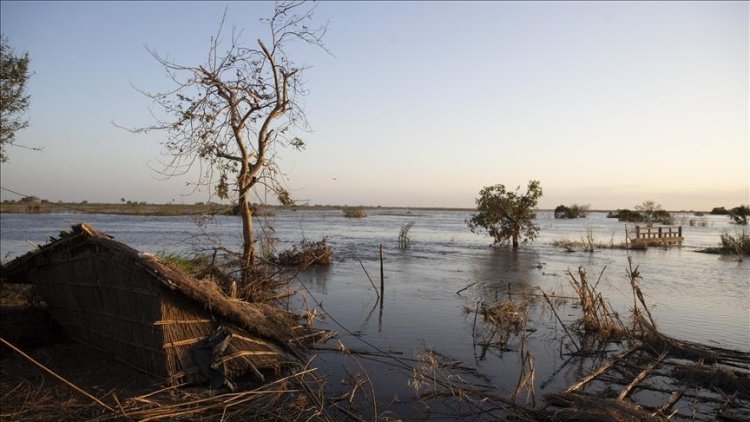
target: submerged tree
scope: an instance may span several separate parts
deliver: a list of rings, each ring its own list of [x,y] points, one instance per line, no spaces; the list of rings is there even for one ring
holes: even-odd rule
[[[586,205],[573,204],[570,206],[560,205],[554,209],[554,218],[559,219],[568,219],[585,218],[589,210],[590,206]]]
[[[313,9],[300,2],[277,3],[271,18],[261,20],[269,27],[268,39],[258,39],[256,47],[241,45],[240,34],[233,30],[227,46],[221,43],[224,18],[216,36],[211,38],[207,59],[202,65],[190,66],[175,64],[150,49],[151,53],[177,85],[169,91],[145,94],[161,107],[165,117],[159,118],[155,125],[134,130],[135,132],[166,131],[168,135],[165,147],[172,160],[165,164],[164,174],[168,176],[181,175],[197,164],[201,171],[196,186],[210,186],[221,199],[236,198],[243,224],[242,281],[246,283],[255,260],[255,245],[251,196],[258,185],[273,191],[283,205],[292,204],[292,199],[283,185],[282,177],[275,163],[275,148],[280,145],[300,149],[304,147],[302,140],[289,134],[294,127],[306,129],[307,123],[299,99],[307,92],[302,87],[304,67],[296,65],[286,53],[290,43],[299,42],[321,47],[326,26],[310,27]]]
[[[648,200],[639,205],[636,205],[635,208],[640,214],[642,218],[639,220],[649,224],[657,223],[666,224],[672,224],[673,220],[671,213],[662,209],[662,206],[654,201]]]
[[[503,184],[483,188],[480,192],[480,196],[476,199],[478,213],[466,221],[472,232],[476,233],[486,231],[494,240],[494,244],[510,241],[515,250],[519,245],[519,239],[523,238],[523,242],[534,239],[539,230],[538,226],[534,224],[535,215],[534,210],[539,199],[542,195],[542,189],[539,181],[533,180],[529,182],[525,195],[519,192],[520,186],[514,191],[507,191]]]
[[[26,86],[29,76],[29,58],[27,53],[22,56],[16,56],[4,36],[0,36],[0,162],[7,162],[6,146],[15,144],[15,132],[28,126],[28,121],[22,117],[29,105],[30,97],[26,93]]]
[[[729,211],[729,215],[735,224],[744,225],[748,225],[748,216],[750,216],[750,207],[745,205],[741,205],[733,208]]]

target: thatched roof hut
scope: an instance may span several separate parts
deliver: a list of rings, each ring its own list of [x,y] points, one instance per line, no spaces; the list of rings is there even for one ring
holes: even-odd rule
[[[304,330],[291,313],[269,305],[249,303],[227,297],[215,283],[193,279],[171,265],[151,255],[141,253],[84,224],[80,224],[51,242],[8,263],[0,273],[5,282],[32,283],[48,305],[51,314],[63,328],[69,338],[112,354],[117,360],[164,379],[172,385],[210,380],[214,388],[224,384],[231,387],[230,379],[249,372],[262,379],[262,370],[277,369],[295,358],[298,344],[295,340]]]

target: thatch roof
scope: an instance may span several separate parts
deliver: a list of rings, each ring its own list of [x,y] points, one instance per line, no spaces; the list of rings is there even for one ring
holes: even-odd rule
[[[149,254],[141,253],[84,223],[74,226],[70,232],[61,232],[59,238],[53,238],[51,242],[8,263],[0,268],[0,278],[3,282],[22,283],[33,283],[33,272],[44,267],[53,256],[62,251],[74,254],[76,250],[83,248],[103,249],[116,254],[130,265],[138,266],[153,275],[152,279],[165,289],[176,292],[202,306],[219,320],[234,324],[251,334],[272,340],[291,349],[292,328],[297,325],[292,314],[282,309],[264,304],[246,302],[230,298],[223,293],[215,283],[194,279],[167,262]]]

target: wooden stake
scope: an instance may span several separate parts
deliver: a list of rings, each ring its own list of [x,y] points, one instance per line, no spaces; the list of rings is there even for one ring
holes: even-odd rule
[[[359,262],[367,277],[374,289],[376,293],[378,300],[380,300],[380,295],[378,292],[377,288],[372,280],[372,279],[364,266],[361,260],[359,260]]]
[[[381,306],[383,302],[384,288],[384,274],[383,263],[384,257],[383,250],[383,246],[384,245],[380,244],[380,288],[381,292],[380,294]]]

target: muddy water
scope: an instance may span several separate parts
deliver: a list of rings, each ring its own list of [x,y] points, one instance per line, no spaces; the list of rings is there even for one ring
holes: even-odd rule
[[[583,265],[593,280],[604,270],[599,287],[618,312],[625,316],[633,299],[625,273],[627,258],[624,250],[567,251],[550,245],[554,240],[578,240],[590,230],[598,242],[623,242],[626,226],[600,213],[592,213],[585,219],[555,220],[550,213],[539,213],[540,237],[516,251],[488,247],[490,239],[469,232],[464,222],[470,213],[462,212],[377,209],[363,219],[346,219],[340,211],[287,211],[260,221],[276,242],[276,248],[283,249],[304,238],[315,241],[325,236],[334,250],[335,262],[330,267],[313,269],[297,276],[302,290],[308,289],[308,304],[320,303],[329,316],[317,324],[341,331],[340,340],[352,347],[369,349],[373,346],[402,353],[405,358],[414,358],[414,352],[430,347],[487,373],[499,394],[506,394],[515,387],[521,363],[516,344],[511,341],[507,351],[489,349],[484,353],[472,345],[473,317],[463,309],[474,309],[478,301],[489,303],[506,296],[509,286],[514,293],[525,289],[570,294],[566,273]],[[630,252],[643,277],[642,288],[659,328],[667,335],[750,352],[750,258],[741,263],[729,258],[699,253],[695,250],[716,245],[722,232],[739,230],[724,216],[677,215],[676,223],[682,223],[685,240],[682,246]],[[188,251],[206,242],[192,218],[57,214],[53,215],[0,215],[0,252],[14,257],[32,248],[25,240],[42,244],[48,236],[82,220],[141,251]],[[573,382],[595,362],[566,365],[566,350],[560,349],[564,334],[547,307],[539,299],[532,302],[529,341],[536,363],[536,384],[541,392],[552,391]],[[409,374],[386,359],[383,363],[368,359],[362,361],[373,379],[379,400],[389,403],[400,416],[417,413],[413,408],[401,409],[399,403],[410,395]],[[203,227],[213,239],[231,247],[238,245],[239,219],[220,216]],[[321,367],[329,366],[329,381],[334,385],[346,376],[346,371],[359,372],[358,366],[334,353],[321,353],[317,358]],[[379,285],[379,247],[384,246],[385,293],[382,309],[361,264]],[[402,223],[416,222],[409,234],[412,244],[405,250],[397,248],[397,236]],[[571,301],[558,308],[558,313],[568,323],[578,316]]]

